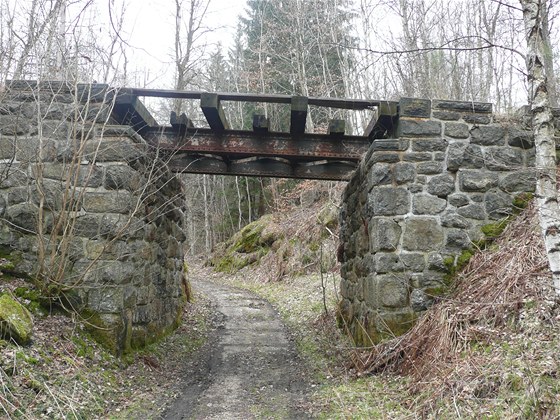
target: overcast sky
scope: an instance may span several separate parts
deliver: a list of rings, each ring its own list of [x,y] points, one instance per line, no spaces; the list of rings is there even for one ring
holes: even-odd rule
[[[170,87],[172,80],[168,75],[174,71],[168,67],[172,62],[174,39],[174,14],[175,2],[171,0],[145,0],[134,2],[133,7],[129,7],[127,14],[127,37],[135,53],[131,54],[132,66],[144,73],[145,81],[151,87],[158,88]],[[245,12],[246,0],[211,0],[205,21],[213,30],[208,33],[208,44],[215,44],[220,43],[226,48],[231,45],[239,16]]]

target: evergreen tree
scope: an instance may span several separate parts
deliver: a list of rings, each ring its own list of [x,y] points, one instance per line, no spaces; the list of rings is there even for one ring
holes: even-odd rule
[[[295,0],[249,0],[246,16],[240,20],[246,36],[243,58],[248,81],[249,90],[256,92],[289,94],[309,96],[323,96],[342,97],[346,96],[346,71],[350,65],[350,59],[346,47],[354,44],[349,27],[352,16],[348,9],[348,0],[315,0],[311,1]],[[269,106],[265,108],[275,129],[287,130],[287,110],[281,112]],[[333,118],[333,112],[322,114],[312,110],[309,120],[309,129],[313,129],[315,125],[321,125],[325,129],[328,118]]]

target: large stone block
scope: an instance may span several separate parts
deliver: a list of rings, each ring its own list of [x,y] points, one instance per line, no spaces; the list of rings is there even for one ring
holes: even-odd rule
[[[469,219],[481,220],[485,220],[487,216],[484,205],[478,203],[474,203],[469,205],[461,207],[462,208],[457,209],[457,213],[462,216]]]
[[[31,137],[18,137],[16,143],[16,159],[21,162],[25,163],[34,162],[52,162],[56,159],[57,153],[56,144],[54,140],[50,138],[33,136]]]
[[[429,152],[446,151],[448,146],[447,140],[439,138],[433,139],[415,139],[412,143],[412,150],[415,152]]]
[[[466,229],[471,228],[472,224],[469,220],[454,211],[447,211],[441,215],[441,220],[442,226],[455,228]]]
[[[447,111],[443,111],[433,110],[432,113],[433,118],[439,119],[445,121],[456,121],[460,119],[461,117],[461,113],[457,112]]]
[[[523,165],[523,154],[521,149],[502,146],[503,147],[489,147],[484,150],[484,158],[487,169],[494,171],[519,170]]]
[[[439,174],[443,172],[444,170],[444,166],[442,162],[430,161],[432,162],[422,162],[417,164],[416,166],[416,170],[418,174],[424,174],[428,175]]]
[[[141,186],[142,182],[140,174],[135,170],[126,165],[112,165],[106,168],[105,186],[106,189],[113,190],[125,189],[132,192],[138,190]]]
[[[121,190],[117,192],[87,192],[84,194],[83,207],[85,211],[95,213],[117,213],[126,214],[134,207],[134,197],[129,192]]]
[[[83,158],[90,161],[107,162],[131,162],[143,157],[147,156],[147,150],[145,145],[137,143],[128,138],[124,137],[118,138],[95,138],[87,141]]]
[[[447,205],[447,201],[438,197],[426,194],[419,195],[415,195],[413,199],[413,213],[421,215],[427,214],[428,215],[434,215],[440,213],[445,209]]]
[[[411,163],[401,162],[394,165],[393,169],[394,175],[394,179],[397,184],[403,184],[413,182],[415,178],[416,174],[415,166]]]
[[[489,218],[494,219],[500,219],[511,215],[513,206],[512,201],[512,197],[508,194],[504,192],[500,191],[493,191],[487,193],[485,197],[485,205],[487,214]]]
[[[367,175],[367,189],[368,191],[377,186],[382,185],[387,185],[392,183],[392,165],[385,163],[375,163],[370,169]]]
[[[448,196],[448,201],[450,205],[457,207],[461,207],[469,204],[470,200],[467,194],[461,193],[456,193]]]
[[[379,252],[375,254],[375,265],[377,273],[387,273],[403,271],[405,268],[401,260],[400,256],[396,253],[387,253]]]
[[[433,108],[435,109],[449,111],[455,111],[469,113],[492,113],[492,104],[490,103],[463,101],[436,100],[435,100],[433,102]]]
[[[465,122],[470,124],[483,125],[490,124],[492,121],[492,117],[493,116],[485,114],[474,113],[470,114],[464,114],[462,117]]]
[[[500,126],[493,125],[491,126],[484,126],[476,127],[471,130],[471,142],[475,144],[486,146],[499,146],[505,144],[505,140],[506,132],[504,128]]]
[[[399,121],[398,132],[399,130],[399,136],[406,137],[432,137],[436,136],[441,135],[442,131],[441,123],[437,121],[419,119],[401,118]]]
[[[28,119],[18,116],[10,115],[0,115],[0,134],[4,136],[17,136],[28,135],[32,131],[30,123]]]
[[[16,137],[3,135],[0,132],[0,159],[15,159],[16,143]]]
[[[450,144],[447,156],[447,170],[456,171],[460,169],[469,169],[484,168],[485,163],[482,149],[479,145],[474,145],[461,142],[457,142]]]
[[[436,218],[420,217],[406,220],[403,235],[403,248],[408,251],[433,251],[441,249],[443,245],[444,237],[443,229]]]
[[[393,274],[379,275],[377,276],[379,299],[382,306],[390,308],[402,308],[408,306],[409,302],[410,287],[409,283],[411,278],[405,273],[400,274]]]
[[[492,172],[482,171],[476,171],[470,170],[468,171],[461,171],[459,174],[459,184],[462,191],[471,192],[483,192],[487,191],[492,188],[497,186],[499,181],[498,174]]]
[[[463,229],[448,229],[446,237],[446,250],[453,252],[460,252],[461,250],[469,248],[471,245],[471,240],[467,232]]]
[[[512,127],[508,131],[508,144],[513,147],[518,147],[524,149],[529,149],[534,147],[534,138],[532,132],[530,131]]]
[[[536,169],[526,169],[524,170],[520,170],[502,177],[499,182],[499,185],[501,189],[509,193],[514,192],[531,192],[535,190],[536,182]]]
[[[400,254],[400,259],[403,265],[405,270],[413,272],[422,272],[426,267],[426,261],[425,254],[421,253],[404,253],[404,252]]]
[[[454,122],[446,122],[445,125],[445,129],[444,134],[449,137],[461,139],[467,139],[470,135],[469,128],[467,124]]]
[[[418,162],[431,161],[432,159],[432,153],[428,152],[407,152],[401,159],[405,162]]]
[[[443,174],[436,176],[432,177],[428,183],[427,188],[428,193],[438,197],[445,197],[455,192],[455,181],[454,177],[450,174]]]
[[[375,218],[369,221],[370,248],[371,252],[384,251],[391,251],[396,250],[400,241],[402,230],[399,224],[394,220],[387,218]]]
[[[415,117],[425,118],[429,118],[431,114],[431,100],[427,99],[409,98],[401,98],[399,102],[399,112],[400,116]]]
[[[368,205],[372,210],[373,216],[383,216],[400,215],[408,213],[410,208],[410,194],[405,188],[395,187],[379,187],[370,192]]]
[[[425,311],[433,302],[433,298],[427,295],[423,290],[419,289],[413,289],[410,295],[410,300],[412,309],[417,312]]]
[[[39,209],[36,205],[29,203],[20,203],[22,204],[10,205],[6,211],[6,218],[14,228],[28,234],[34,234],[37,230]]]
[[[123,304],[124,300],[122,287],[104,286],[99,286],[99,287],[91,289],[88,294],[88,305],[89,309],[102,313],[110,313],[117,314],[121,312],[123,308]]]

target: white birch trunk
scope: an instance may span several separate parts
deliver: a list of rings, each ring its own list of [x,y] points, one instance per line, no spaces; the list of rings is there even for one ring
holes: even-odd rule
[[[528,47],[527,60],[528,77],[530,88],[530,100],[532,116],[532,126],[535,139],[537,178],[536,197],[541,228],[543,235],[550,268],[553,275],[553,284],[556,294],[560,295],[560,211],[556,181],[556,152],[554,134],[553,118],[549,102],[549,96],[547,88],[547,76],[544,66],[545,45],[543,39],[543,11],[546,6],[546,0],[520,0],[523,8],[524,23]]]

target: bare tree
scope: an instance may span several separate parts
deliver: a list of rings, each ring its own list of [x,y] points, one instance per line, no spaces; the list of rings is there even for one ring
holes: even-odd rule
[[[556,293],[560,296],[560,210],[556,180],[557,172],[553,117],[551,112],[547,79],[554,78],[554,74],[546,74],[545,63],[547,51],[544,19],[546,18],[546,0],[520,0],[523,10],[523,15],[528,49],[527,54],[527,60],[528,79],[530,86],[529,100],[532,114],[532,126],[535,139],[537,176],[536,196],[541,228],[543,235],[549,263],[553,276],[553,283]]]
[[[208,30],[203,24],[211,0],[175,0],[175,29],[174,52],[176,78],[175,83],[175,88],[179,90],[185,89],[189,84],[193,82],[195,75],[195,69],[204,50],[204,45],[202,41],[203,36]],[[179,115],[182,111],[182,106],[183,102],[180,98],[174,101],[173,110]]]

